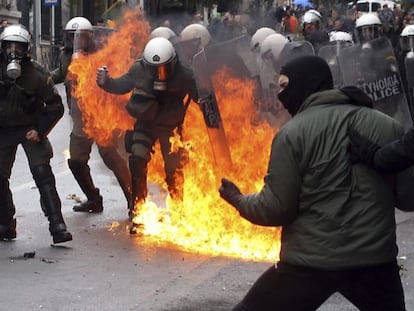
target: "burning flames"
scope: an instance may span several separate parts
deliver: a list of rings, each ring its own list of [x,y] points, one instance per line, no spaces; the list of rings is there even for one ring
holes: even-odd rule
[[[150,183],[155,183],[161,188],[160,193],[151,193],[144,204],[138,207],[139,213],[133,221],[143,224],[140,232],[149,238],[144,240],[153,243],[167,243],[188,251],[200,253],[266,261],[274,261],[278,259],[280,246],[280,229],[256,226],[243,219],[234,208],[219,197],[218,190],[221,177],[226,177],[234,181],[244,193],[259,191],[263,185],[263,177],[266,172],[271,142],[276,131],[264,122],[258,124],[256,110],[253,103],[254,83],[250,80],[238,79],[228,68],[223,68],[214,75],[213,82],[231,154],[233,165],[222,169],[218,174],[214,169],[214,159],[202,113],[196,103],[190,104],[184,124],[184,147],[189,155],[189,160],[184,169],[184,200],[179,202],[163,197],[166,188],[162,157],[158,144],[149,166],[148,177]],[[100,144],[109,144],[114,132],[120,132],[132,128],[133,122],[123,107],[129,97],[107,94],[96,85],[95,78],[96,69],[104,64],[108,66],[110,74],[115,77],[126,71],[139,54],[148,39],[149,27],[140,16],[127,13],[129,18],[115,35],[117,40],[109,40],[108,45],[102,50],[85,58],[81,57],[73,61],[70,67],[71,72],[76,74],[78,83],[74,95],[78,98],[85,120],[87,134]],[[134,47],[131,53],[125,53]],[[179,144],[174,139],[173,144]]]

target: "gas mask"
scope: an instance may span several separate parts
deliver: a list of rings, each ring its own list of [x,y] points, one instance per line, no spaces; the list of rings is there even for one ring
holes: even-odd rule
[[[150,66],[152,65],[145,64],[145,68],[146,70],[151,76],[154,79],[153,84],[153,89],[156,91],[167,91],[168,89],[168,84],[167,82],[174,72],[175,67],[176,63],[176,58],[168,63],[156,66]]]
[[[27,50],[27,44],[20,42],[7,41],[5,44],[5,49],[8,65],[7,63],[6,73],[9,78],[13,80],[17,79],[21,74],[21,63],[26,54]]]

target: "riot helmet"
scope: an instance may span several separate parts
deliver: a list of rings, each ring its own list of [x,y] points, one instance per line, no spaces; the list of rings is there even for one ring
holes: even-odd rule
[[[373,13],[366,13],[359,17],[356,21],[355,27],[356,31],[356,37],[359,43],[364,44],[381,36],[382,30],[382,24],[377,14]]]
[[[173,75],[178,58],[175,49],[172,44],[169,40],[162,37],[158,37],[150,40],[146,45],[144,49],[142,59],[144,67],[146,71],[151,77],[154,81],[154,90],[163,91],[167,90],[167,82],[169,78]]]
[[[316,10],[312,9],[306,11],[302,18],[302,24],[303,32],[306,33],[312,33],[319,29],[322,16],[321,13]]]
[[[280,55],[282,51],[285,46],[289,41],[287,38],[280,34],[276,33],[275,33],[266,37],[263,41],[261,45],[260,51],[262,59],[268,59],[270,60],[278,71],[278,65],[280,65]]]
[[[152,38],[161,37],[165,38],[169,40],[174,37],[176,36],[175,32],[171,29],[168,27],[161,26],[152,30],[152,31],[150,35],[151,40]]]
[[[68,21],[63,32],[64,48],[68,50],[73,50],[74,46],[74,36],[76,31],[81,31],[84,33],[83,37],[90,37],[93,30],[93,27],[89,20],[83,17],[74,17]]]
[[[402,31],[400,35],[400,45],[402,50],[408,52],[414,53],[414,25],[407,25]]]
[[[201,48],[205,48],[210,41],[211,40],[211,36],[208,30],[205,26],[202,25],[197,23],[194,23],[187,26],[181,31],[180,35],[181,41],[186,41],[195,39],[199,39],[200,41]]]
[[[266,37],[270,36],[268,35],[276,34],[276,32],[274,29],[267,27],[262,27],[258,29],[257,29],[255,33],[253,35],[251,39],[251,45],[252,51],[256,52],[260,52],[260,49],[262,44]]]
[[[18,24],[14,25],[10,25],[4,29],[0,36],[1,47],[3,52],[7,59],[7,63],[6,73],[9,78],[14,79],[20,77],[21,73],[21,62],[26,58],[30,57],[31,45],[31,35],[27,29],[23,25]]]
[[[353,43],[353,39],[351,34],[347,32],[341,31],[333,31],[329,33],[329,42],[333,43],[338,42],[342,44],[351,44]]]

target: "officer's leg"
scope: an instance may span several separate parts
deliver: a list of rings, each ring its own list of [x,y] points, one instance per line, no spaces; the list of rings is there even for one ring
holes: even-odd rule
[[[50,159],[53,155],[51,146],[48,140],[44,139],[39,143],[27,141],[22,144],[28,158],[31,171],[35,182],[40,192],[41,202],[49,220],[49,230],[53,238],[53,243],[59,243],[72,240],[72,235],[67,230],[61,211],[61,202],[56,189],[55,179],[49,163]]]
[[[16,238],[16,221],[14,217],[15,211],[15,207],[13,203],[12,196],[9,186],[9,179],[11,174],[11,170],[15,157],[17,146],[11,146],[0,149],[0,241],[12,239]]]
[[[68,159],[68,165],[80,187],[88,199],[79,205],[75,205],[72,209],[76,212],[87,212],[98,213],[103,211],[103,199],[100,194],[99,189],[95,187],[90,172],[90,167],[87,165],[91,151],[93,141],[85,137],[74,135],[73,132],[70,136],[70,159]]]
[[[131,175],[132,198],[134,203],[133,209],[140,203],[144,202],[147,195],[147,165],[151,158],[151,153],[155,140],[151,133],[147,129],[137,128],[133,131],[128,131],[125,137],[125,145],[127,152],[132,153],[129,157],[129,168]],[[134,214],[134,209],[130,211],[130,219],[132,219]]]
[[[131,191],[131,175],[126,162],[120,155],[115,147],[111,146],[107,147],[98,146],[99,152],[105,164],[114,174],[117,179],[127,201],[127,206],[128,210],[133,210],[133,205]]]
[[[183,198],[184,175],[183,171],[183,167],[186,160],[185,153],[185,149],[180,147],[178,150],[171,151],[171,146],[170,139],[173,135],[173,132],[169,130],[163,130],[159,132],[159,138],[161,149],[162,154],[164,161],[164,166],[166,177],[165,181],[166,181],[168,189],[170,195],[173,199],[182,200]]]

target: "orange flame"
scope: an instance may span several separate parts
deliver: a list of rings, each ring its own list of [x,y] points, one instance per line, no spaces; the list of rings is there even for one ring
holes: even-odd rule
[[[128,94],[121,96],[107,93],[98,87],[95,80],[97,68],[107,65],[111,76],[116,77],[124,73],[129,67],[139,56],[149,38],[150,30],[150,26],[143,18],[141,10],[130,10],[125,13],[125,16],[118,30],[111,34],[105,47],[93,54],[87,55],[78,54],[72,61],[69,67],[70,79],[76,81],[72,93],[72,95],[78,99],[78,105],[81,110],[85,124],[84,131],[90,137],[94,138],[97,143],[103,146],[113,143],[114,134],[133,128],[134,119],[128,115],[124,107],[130,95]]]
[[[184,169],[184,200],[179,202],[163,198],[156,194],[151,194],[143,205],[139,207],[139,213],[133,221],[144,224],[140,232],[148,237],[150,243],[172,244],[182,249],[203,254],[218,255],[266,261],[275,261],[279,258],[280,240],[280,228],[271,228],[256,226],[243,219],[234,208],[219,197],[218,190],[220,178],[226,177],[234,181],[244,193],[259,191],[263,185],[263,177],[266,172],[271,142],[276,131],[266,123],[257,123],[257,115],[254,104],[254,81],[238,79],[228,68],[223,68],[214,75],[213,82],[234,166],[224,168],[218,175],[214,168],[213,155],[202,113],[196,103],[190,104],[183,128],[184,145],[177,137],[172,138],[173,148],[183,145],[189,155],[189,160]],[[70,68],[76,74],[78,83],[74,94],[79,100],[85,121],[87,134],[100,144],[107,143],[113,132],[132,128],[133,120],[128,116],[123,108],[129,96],[118,96],[105,93],[96,86],[95,73],[97,68],[106,63],[113,77],[126,71],[140,52],[148,39],[149,27],[142,19],[130,17],[119,29],[114,40],[109,39],[108,45],[101,51],[87,57],[74,60]],[[154,155],[149,165],[149,182],[154,182],[162,189],[166,189],[163,162],[159,146],[156,145]],[[131,46],[135,49],[129,54],[124,52],[129,50]]]

